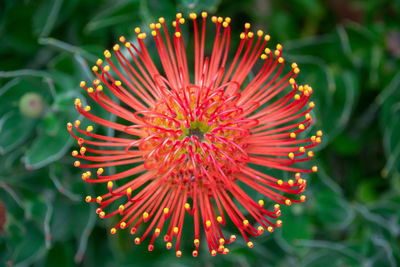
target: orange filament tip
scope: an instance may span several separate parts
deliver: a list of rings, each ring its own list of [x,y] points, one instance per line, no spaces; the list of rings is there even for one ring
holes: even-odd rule
[[[116,233],[116,229],[115,228],[111,228],[110,232],[111,234],[115,234]]]
[[[298,183],[301,184],[302,184],[306,181],[300,178],[299,180],[298,178]]]
[[[231,18],[230,17],[226,17],[225,20],[228,24],[229,23],[231,22]]]
[[[85,147],[81,147],[80,152],[82,154],[84,154],[86,152],[86,148]]]
[[[308,154],[309,157],[313,157],[314,155],[313,151],[309,151]]]
[[[322,141],[320,137],[317,137],[315,141],[318,143],[322,143],[320,142]]]
[[[223,253],[224,255],[225,253],[225,255],[229,253],[229,249],[228,248],[224,248]]]
[[[248,247],[252,248],[254,246],[253,242],[250,241],[247,243]]]
[[[300,152],[304,153],[306,151],[304,147],[300,147],[299,150]]]
[[[316,136],[312,136],[310,139],[314,142],[316,141]]]
[[[103,62],[103,60],[99,58],[100,59],[97,59],[96,63],[97,65],[101,65]]]
[[[157,237],[160,233],[160,229],[158,228],[156,228],[154,234],[155,232],[155,234]]]
[[[116,82],[115,80],[115,85],[117,86],[121,86],[121,81],[117,80]]]
[[[318,167],[317,166],[313,166],[312,169],[313,172],[317,172],[318,171]]]
[[[101,195],[100,197],[99,195],[96,199],[97,204],[98,203],[101,203],[102,199]]]
[[[179,21],[180,24],[184,24],[185,23],[185,19],[184,18],[180,18]]]
[[[89,106],[85,106],[84,110],[87,112],[91,110],[91,107]]]
[[[163,212],[165,213],[163,214],[168,214],[169,212],[169,208],[164,208]]]
[[[92,69],[93,72],[97,72],[99,70],[97,66],[93,66]]]
[[[293,85],[294,83],[295,85],[295,81],[292,77],[289,81],[289,83]]]
[[[141,40],[146,38],[147,37],[146,33],[140,33],[138,36],[139,40],[140,38]]]
[[[248,220],[244,220],[243,223],[243,224],[246,228],[249,224],[249,221]]]
[[[229,23],[225,21],[226,22],[222,22],[224,23],[222,24],[224,28],[228,27]]]
[[[245,39],[246,35],[243,33],[240,34],[240,39]]]
[[[149,251],[153,251],[154,247],[154,245],[150,244],[149,246],[148,244],[148,249]]]
[[[276,225],[277,223],[277,227],[281,227],[282,225],[282,221],[281,220],[277,220]]]
[[[88,126],[86,130],[88,132],[94,131],[93,130],[93,126]]]
[[[257,34],[260,38],[263,34],[263,31],[262,30],[258,30],[257,33]]]
[[[249,38],[253,38],[254,34],[253,32],[249,32],[248,35]]]
[[[172,243],[170,242],[169,241],[166,245],[167,250],[168,249],[171,249],[172,247]]]
[[[288,156],[290,159],[294,159],[294,153],[292,152],[291,151],[288,155]]]
[[[152,36],[156,36],[157,34],[157,32],[155,31],[153,31],[151,32]]]
[[[194,20],[195,18],[196,20],[197,16],[195,13],[191,13],[190,12],[189,17]]]
[[[274,207],[275,210],[279,210],[280,209],[280,205],[279,204],[275,204]]]
[[[218,222],[221,223],[223,222],[223,220],[221,216],[218,216],[217,219]]]
[[[292,63],[291,67],[293,68],[291,69],[296,69],[298,67],[297,63]]]
[[[305,128],[304,124],[301,124],[297,127],[301,130],[304,130]]]
[[[282,185],[283,183],[283,181],[281,180],[279,180],[277,181],[278,185]]]
[[[123,43],[127,40],[126,39],[124,36],[120,36],[119,41]]]
[[[165,19],[162,17],[159,18],[159,23],[165,23]]]
[[[125,229],[126,227],[126,222],[121,222],[120,227],[121,229]]]
[[[143,215],[143,219],[147,219],[149,216],[150,215],[146,212],[144,212]]]
[[[274,230],[272,226],[270,226],[266,229],[270,232],[274,232],[272,231]]]
[[[317,131],[317,136],[319,136],[319,137],[323,135],[323,132],[320,130]]]
[[[270,39],[270,35],[265,35],[264,39],[265,41],[269,41]]]
[[[156,28],[159,29],[162,27],[161,24],[162,23],[156,23]]]
[[[216,16],[212,16],[211,21],[215,23],[217,22],[217,17]]]
[[[117,44],[116,43],[113,47],[114,52],[115,51],[118,51],[119,49],[119,45]]]
[[[108,72],[110,70],[110,66],[108,65],[107,65],[102,69],[106,72]]]
[[[296,173],[295,175],[296,179],[298,179],[302,176],[301,175],[300,173]]]
[[[90,202],[92,200],[91,196],[86,196],[85,200],[86,202]]]
[[[265,54],[261,54],[260,58],[263,60],[267,59],[267,55]]]
[[[78,151],[74,150],[73,152],[72,150],[72,156],[77,156],[78,155]]]
[[[173,230],[173,231],[176,235],[179,231],[179,228],[178,227],[174,227]]]
[[[99,214],[100,219],[101,218],[104,218],[105,214],[104,210],[103,212],[102,210]]]
[[[291,187],[292,185],[293,187],[294,181],[290,179],[288,182],[288,183]]]
[[[132,229],[131,227],[130,234],[132,234],[132,235],[136,233],[136,229],[134,226]],[[139,240],[140,240],[140,239],[139,238]]]
[[[198,251],[194,250],[192,253],[193,258],[194,257],[197,257],[198,255]]]
[[[222,245],[226,244],[225,243],[225,240],[222,238],[219,239],[219,244]]]
[[[259,234],[262,234],[264,232],[264,228],[261,226],[259,226],[258,229],[257,229]],[[269,228],[269,227],[268,226],[268,228]]]
[[[141,28],[137,27],[134,29],[135,33],[139,34],[141,30],[139,29]]]
[[[218,17],[217,21],[219,22],[217,23],[222,23],[223,22],[223,18],[222,17]]]
[[[181,37],[181,33],[179,32],[175,32],[175,36],[178,38]]]
[[[177,20],[178,19],[182,18],[182,13],[177,13],[176,16]]]
[[[70,122],[67,123],[67,128],[70,129],[72,128],[72,123]]]
[[[212,256],[216,256],[217,254],[218,253],[214,250],[212,250],[211,253]]]
[[[150,29],[155,29],[156,26],[155,23],[152,23],[149,25]]]
[[[199,239],[194,239],[194,244],[197,248],[198,247],[200,243]]]
[[[105,50],[104,52],[104,56],[107,58],[110,58],[111,56],[111,54],[109,50]]]
[[[291,200],[287,199],[286,198],[285,203],[287,206],[291,205],[292,201],[291,203]]]
[[[209,220],[206,221],[206,226],[209,227],[211,226],[211,221]]]
[[[113,183],[114,182],[110,181],[107,183],[107,186],[110,190],[113,186]]]
[[[80,127],[78,126],[82,123],[78,120],[77,119],[74,123],[75,127]]]
[[[80,87],[84,87],[86,84],[86,82],[85,81],[81,81],[80,83]]]
[[[278,61],[279,63],[283,63],[284,61],[285,60],[281,57],[279,57]]]
[[[263,200],[259,200],[258,203],[260,207],[263,207],[264,205],[264,201]]]
[[[80,165],[80,161],[75,161],[74,164],[75,167],[79,167]]]
[[[305,117],[307,120],[311,119],[311,116],[308,112],[305,116]]]
[[[126,191],[127,194],[131,194],[132,193],[132,189],[129,187]]]
[[[295,68],[294,71],[295,74],[297,74],[301,71],[300,70],[299,68]]]
[[[206,18],[208,14],[206,13],[208,12],[202,12],[201,14],[203,18]]]
[[[173,27],[176,27],[176,21],[173,21],[172,24]]]
[[[282,50],[282,48],[283,48],[281,44],[277,44],[276,47],[277,50]]]
[[[126,42],[125,45],[126,48],[128,48],[132,45],[131,44],[130,42]]]
[[[300,198],[300,199],[303,203],[306,199],[306,196],[305,195],[301,195]]]
[[[235,235],[231,235],[230,238],[230,242],[232,242],[236,240],[236,236]]]
[[[136,243],[134,244],[138,244],[136,245],[140,244],[140,238],[136,237],[138,238],[135,238],[134,242]],[[133,229],[133,228],[132,227],[132,229]]]
[[[99,168],[97,171],[97,174],[100,175],[104,172],[103,168]]]
[[[185,206],[184,206],[186,210],[189,210],[190,208],[190,204],[189,203],[185,203]]]
[[[251,25],[250,23],[245,23],[245,28],[248,29],[252,26]]]
[[[292,132],[291,134],[290,132],[290,137],[292,138],[296,138],[296,134]]]

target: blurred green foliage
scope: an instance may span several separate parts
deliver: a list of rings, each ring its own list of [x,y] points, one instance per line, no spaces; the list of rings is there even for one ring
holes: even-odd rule
[[[6,207],[7,217],[4,231],[0,235],[0,266],[113,266],[172,265],[289,266],[397,266],[400,258],[400,1],[292,0],[283,1],[273,0],[232,1],[226,0],[148,0],[45,0],[37,1],[2,0],[0,5],[0,198]],[[231,248],[230,255],[211,258],[205,249],[201,249],[199,259],[193,260],[188,248],[180,260],[161,244],[156,244],[155,252],[147,252],[145,245],[135,246],[131,237],[125,231],[112,238],[108,230],[113,220],[101,220],[95,215],[94,206],[83,203],[83,197],[98,189],[83,183],[78,172],[72,166],[73,159],[70,155],[72,141],[65,127],[66,123],[79,117],[73,107],[74,97],[84,98],[78,85],[79,80],[93,78],[88,70],[105,48],[110,48],[120,35],[133,37],[133,26],[144,27],[161,15],[171,20],[177,11],[188,12],[192,10],[198,12],[204,10],[232,18],[233,32],[239,36],[243,23],[249,21],[257,28],[266,30],[272,37],[271,44],[283,43],[285,60],[297,62],[301,67],[300,81],[312,85],[314,89],[316,128],[322,128],[325,134],[316,156],[320,171],[311,177],[306,193],[308,202],[282,210],[284,226],[272,234],[266,234],[256,240],[254,249],[248,249],[240,239]]]

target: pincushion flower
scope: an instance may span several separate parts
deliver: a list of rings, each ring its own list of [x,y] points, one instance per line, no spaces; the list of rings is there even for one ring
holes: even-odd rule
[[[145,45],[146,34],[136,27],[137,42],[129,42],[122,35],[112,51],[104,51],[105,60],[99,59],[92,69],[97,78],[89,86],[83,80],[80,85],[97,104],[95,108],[102,108],[119,117],[115,122],[96,116],[89,106],[83,107],[81,100],[76,99],[75,106],[82,115],[93,122],[121,132],[114,137],[93,133],[94,127],[90,125],[82,129],[81,122],[68,123],[67,128],[81,148],[71,153],[77,159],[73,165],[88,170],[81,175],[87,183],[107,183],[108,192],[99,196],[86,196],[86,202],[98,202],[97,212],[102,219],[117,215],[119,222],[110,230],[113,235],[120,229],[129,229],[137,245],[147,240],[148,250],[154,250],[154,240],[162,235],[168,249],[175,245],[176,255],[181,256],[180,246],[185,219],[191,216],[194,223],[194,248],[192,255],[197,256],[202,235],[212,255],[229,253],[227,245],[236,239],[235,235],[225,236],[223,229],[227,223],[234,226],[250,247],[254,246],[249,237],[261,235],[266,229],[269,233],[283,224],[278,218],[281,214],[280,205],[289,205],[305,201],[306,176],[300,175],[318,171],[316,167],[302,169],[296,164],[313,158],[312,148],[321,142],[322,131],[308,138],[304,132],[312,123],[310,112],[315,104],[309,100],[313,90],[309,85],[297,85],[295,79],[300,71],[296,63],[291,64],[287,73],[283,73],[285,62],[282,56],[282,47],[279,43],[274,51],[265,47],[271,37],[260,30],[254,33],[250,30],[250,24],[246,22],[237,50],[230,49],[231,31],[229,18],[211,17],[216,29],[214,37],[206,32],[207,12],[198,17],[192,12],[189,17],[194,31],[192,53],[185,44],[181,30],[185,20],[179,12],[173,22],[174,32],[170,34],[164,18],[150,25],[151,36],[159,53],[151,55]],[[281,179],[268,174],[268,168],[287,171],[288,177]],[[262,194],[265,199],[253,199],[246,187]],[[104,168],[117,166],[119,171],[105,174]],[[206,42],[212,44],[212,51],[205,51]],[[160,62],[162,67],[158,69],[155,62]],[[268,207],[263,203],[267,199]],[[251,71],[256,73],[249,77]]]

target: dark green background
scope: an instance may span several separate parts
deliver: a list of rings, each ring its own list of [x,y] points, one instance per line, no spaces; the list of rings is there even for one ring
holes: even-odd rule
[[[294,0],[280,1],[178,0],[172,1],[118,0],[54,0],[34,1],[0,0],[0,198],[6,206],[7,219],[4,230],[0,235],[0,266],[139,266],[148,265],[191,266],[195,265],[256,266],[396,266],[400,259],[400,174],[400,1],[350,1]],[[267,233],[254,240],[255,247],[249,250],[241,239],[231,246],[229,255],[212,258],[203,246],[197,259],[192,258],[190,245],[193,238],[190,232],[184,236],[183,257],[179,259],[161,243],[157,243],[154,252],[147,252],[147,245],[136,246],[126,230],[112,237],[108,231],[114,220],[101,220],[94,213],[95,205],[84,204],[83,197],[87,194],[104,192],[104,186],[99,188],[83,183],[78,172],[72,165],[73,159],[70,155],[73,143],[65,128],[66,122],[78,118],[73,105],[73,98],[82,97],[82,90],[78,85],[80,80],[92,78],[87,66],[92,65],[105,48],[110,48],[120,35],[134,37],[133,27],[140,26],[144,28],[157,17],[163,16],[171,21],[177,11],[188,12],[192,6],[196,12],[206,10],[220,16],[230,16],[232,20],[234,47],[245,21],[251,22],[255,29],[263,29],[271,35],[271,49],[279,40],[284,46],[284,56],[287,61],[296,61],[301,69],[299,80],[313,85],[316,123],[314,130],[321,129],[325,132],[322,143],[315,154],[320,171],[312,176],[308,183],[306,203],[283,209],[283,227],[272,234]],[[21,96],[31,91],[41,96],[44,107],[43,114],[33,119],[22,114],[29,106],[21,102]]]

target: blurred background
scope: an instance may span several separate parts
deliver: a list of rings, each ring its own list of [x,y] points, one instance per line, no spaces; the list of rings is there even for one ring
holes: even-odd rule
[[[400,1],[324,0],[251,0],[241,1],[219,0],[40,0],[0,0],[0,266],[160,266],[273,266],[397,266],[400,259]],[[241,239],[233,244],[228,255],[212,258],[204,247],[196,260],[191,257],[192,233],[186,235],[182,258],[176,259],[174,251],[167,251],[162,243],[158,244],[153,252],[148,252],[145,243],[137,247],[126,230],[113,237],[109,233],[113,220],[101,220],[95,213],[95,205],[84,203],[84,196],[105,191],[104,186],[100,188],[85,184],[80,177],[80,172],[73,167],[72,147],[76,147],[66,130],[66,122],[79,118],[72,101],[77,97],[85,100],[78,81],[93,79],[88,69],[106,48],[110,49],[120,35],[134,37],[133,27],[140,26],[147,31],[149,23],[162,16],[171,21],[177,12],[198,12],[204,10],[222,16],[232,17],[233,34],[232,47],[236,47],[244,22],[251,22],[255,29],[263,29],[271,35],[270,48],[282,42],[285,60],[298,63],[301,69],[299,80],[310,84],[314,89],[313,99],[316,103],[314,130],[324,130],[324,138],[316,153],[319,172],[310,177],[306,193],[308,202],[282,210],[283,227],[253,240],[256,246],[249,250]]]

